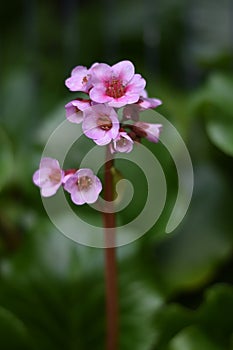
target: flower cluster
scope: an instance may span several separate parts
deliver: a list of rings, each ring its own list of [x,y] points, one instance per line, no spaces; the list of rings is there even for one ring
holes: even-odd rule
[[[102,191],[102,186],[101,182],[98,177],[94,175],[91,169],[86,168],[75,170],[77,169],[62,170],[57,160],[52,158],[46,157],[41,160],[39,169],[34,173],[33,177],[33,181],[37,186],[41,188],[41,196],[48,197],[54,195],[61,185],[65,190],[70,193],[72,201],[76,204],[79,205],[86,203],[92,203],[96,202],[100,192]]]
[[[140,123],[139,118],[139,113],[144,110],[156,108],[162,103],[159,99],[153,98],[148,98],[145,88],[146,83],[140,74],[135,74],[135,69],[133,64],[129,61],[122,61],[112,66],[102,63],[95,63],[88,69],[82,66],[75,67],[71,73],[71,75],[65,82],[66,86],[72,91],[82,92],[88,95],[86,99],[77,98],[66,104],[66,116],[69,121],[75,123],[82,123],[82,128],[85,135],[89,138],[93,139],[96,144],[101,146],[110,144],[111,153],[118,152],[130,152],[133,148],[134,141],[140,141],[143,136],[153,142],[158,142],[161,126],[161,124]],[[119,120],[118,113],[119,108],[123,108],[123,117],[121,121]],[[130,119],[135,124],[129,124]]]
[[[149,109],[154,109],[162,103],[159,99],[153,98],[149,98],[145,89],[146,83],[140,74],[135,74],[135,67],[130,61],[124,60],[112,66],[102,63],[94,63],[89,69],[83,66],[78,66],[73,69],[69,78],[65,80],[65,85],[72,91],[85,93],[87,98],[76,98],[65,105],[66,113],[66,117],[70,122],[78,124],[82,123],[82,127],[84,134],[98,145],[102,146],[107,145],[112,153],[119,152],[124,152],[129,153],[133,148],[135,142],[140,142],[143,137],[153,142],[158,142],[162,125],[149,123],[141,122],[139,116],[140,112]],[[86,203],[94,203],[97,199],[102,189],[102,185],[99,179],[93,173],[91,169],[78,169],[62,170],[57,160],[50,158],[42,158],[39,169],[33,174],[33,181],[41,190],[41,196],[48,197],[54,195],[61,185],[70,194],[72,201],[78,205]],[[121,121],[118,115],[119,108],[123,108]]]

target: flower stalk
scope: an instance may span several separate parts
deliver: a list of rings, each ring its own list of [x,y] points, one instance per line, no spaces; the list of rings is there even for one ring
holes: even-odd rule
[[[115,242],[115,233],[116,221],[115,214],[113,208],[114,191],[113,184],[113,176],[112,169],[114,165],[114,160],[109,147],[107,146],[106,158],[105,167],[105,182],[104,199],[108,202],[107,205],[110,212],[103,212],[103,218],[105,234],[105,242],[106,246],[105,251],[105,263],[106,297],[106,321],[107,327],[106,350],[117,350],[118,346],[118,302],[117,279],[116,253]]]

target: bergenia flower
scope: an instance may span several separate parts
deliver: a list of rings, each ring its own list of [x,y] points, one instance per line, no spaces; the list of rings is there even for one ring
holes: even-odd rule
[[[137,132],[136,130],[137,128],[145,134],[143,136],[149,140],[149,141],[157,143],[159,141],[159,137],[161,130],[162,126],[161,124],[157,124],[141,122],[136,122],[134,125],[136,133]]]
[[[118,134],[119,128],[119,123],[118,116],[114,109],[104,104],[98,104],[88,108],[84,110],[84,117],[82,126],[84,134],[88,137],[94,140],[96,144],[101,145],[105,145],[111,142],[111,140],[116,138]]]
[[[141,94],[140,99],[138,102],[139,105],[140,103],[141,102],[145,100],[147,101],[148,99],[148,104],[142,107],[144,109],[155,108],[163,103],[162,102],[160,99],[154,98],[149,98],[148,95],[147,91],[144,89]]]
[[[131,152],[133,148],[133,140],[128,136],[126,132],[122,131],[120,131],[117,137],[113,142],[111,145],[111,152],[114,153],[116,152],[127,153]]]
[[[95,203],[98,198],[99,194],[102,190],[102,186],[101,182],[97,176],[95,176],[91,169],[84,168],[77,171],[66,181],[64,185],[64,189],[71,194],[71,198],[74,203],[78,205],[81,205],[85,203]]]
[[[158,106],[162,104],[162,101],[158,99],[154,98],[140,97],[139,101],[137,103],[138,106],[140,111],[144,110],[157,108]]]
[[[83,111],[91,105],[91,101],[87,99],[84,99],[78,98],[72,101],[71,101],[65,105],[66,113],[66,117],[70,122],[79,124],[80,123],[83,121]]]
[[[60,167],[59,162],[55,159],[47,157],[41,159],[39,169],[35,172],[33,176],[33,180],[34,184],[41,188],[41,195],[44,197],[48,197],[54,195],[57,191],[61,185],[63,181],[64,173],[62,169]]]
[[[143,90],[139,99],[135,104],[131,104],[124,107],[123,112],[123,121],[127,120],[131,120],[138,121],[140,112],[148,109],[152,109],[157,108],[160,104],[161,106],[162,102],[160,99],[154,98],[149,98],[148,99],[146,90]]]
[[[122,61],[112,66],[106,65],[108,64],[101,63],[92,68],[92,84],[93,86],[90,91],[90,98],[94,101],[98,103],[106,103],[110,106],[119,108],[128,104],[134,103],[138,101],[141,94],[145,87],[146,83],[140,74],[135,74],[135,69],[133,64],[129,61]]]
[[[88,92],[92,85],[91,80],[92,72],[92,68],[94,67],[99,63],[94,63],[91,67],[90,69],[88,69],[84,66],[78,66],[73,69],[71,73],[71,75],[67,80],[66,78],[65,85],[72,91],[79,91],[83,92],[88,93]]]

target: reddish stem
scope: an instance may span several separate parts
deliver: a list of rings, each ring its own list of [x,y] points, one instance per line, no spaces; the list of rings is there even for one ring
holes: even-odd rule
[[[115,213],[114,212],[110,213],[103,213],[103,217],[105,232],[105,238],[106,246],[111,248],[105,248],[105,267],[106,289],[106,306],[107,328],[107,335],[106,350],[117,350],[118,330],[118,305],[117,298],[118,300],[117,289],[117,278],[116,255],[116,250],[114,246],[115,240],[115,232],[114,228],[116,227],[115,217]],[[113,189],[113,181],[112,168],[114,164],[113,157],[111,160],[111,154],[108,146],[107,148],[106,160],[105,167],[105,177],[104,182],[105,184],[104,199],[109,202],[112,202],[114,198]],[[108,208],[113,209],[113,204],[108,204]]]

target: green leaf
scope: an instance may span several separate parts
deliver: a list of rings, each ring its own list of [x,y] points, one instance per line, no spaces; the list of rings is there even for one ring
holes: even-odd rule
[[[14,349],[23,350],[30,349],[29,344],[29,336],[28,331],[24,323],[13,313],[4,307],[0,306],[0,330],[1,348],[4,348],[4,350],[16,350]]]
[[[224,348],[220,347],[217,345],[200,330],[199,328],[193,326],[185,329],[172,339],[168,347],[169,350],[224,350]]]
[[[230,339],[233,334],[233,286],[223,285],[217,285],[208,290],[206,296],[206,300],[200,308],[197,316],[197,320],[202,328],[208,335],[210,337],[220,344],[224,344],[228,348],[230,345]]]
[[[205,86],[192,98],[191,105],[192,105],[191,110],[197,115],[203,115],[206,120],[206,126],[208,135],[213,143],[224,152],[230,155],[233,155],[233,98],[232,100],[233,92],[233,80],[230,78],[221,74],[212,74],[210,77]]]
[[[229,117],[220,112],[219,111],[218,116],[209,116],[207,120],[207,132],[212,142],[225,153],[230,155],[233,156],[233,114]]]
[[[191,311],[182,307],[177,304],[170,304],[166,305],[163,305],[156,313],[154,321],[155,323],[155,328],[157,336],[156,337],[156,346],[159,348],[165,346],[169,340],[185,327],[186,327],[192,324],[194,317],[194,313]]]

